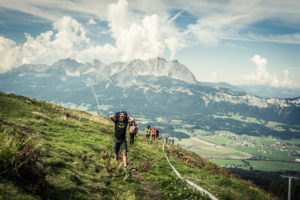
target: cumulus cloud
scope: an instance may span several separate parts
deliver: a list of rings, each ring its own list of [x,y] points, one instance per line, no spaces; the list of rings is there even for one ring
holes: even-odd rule
[[[136,19],[136,16],[132,16],[132,14],[128,8],[128,2],[125,0],[120,0],[116,3],[109,4],[108,11],[108,15],[109,25],[111,29],[112,36],[116,39],[116,47],[120,55],[121,60],[125,61],[135,59],[145,59],[154,58],[159,56],[163,56],[167,47],[170,51],[170,59],[174,59],[176,53],[186,45],[183,38],[183,34],[181,34],[174,27],[167,18],[161,17],[156,14],[148,15],[144,16],[142,20]]]
[[[159,29],[160,25],[159,24],[158,15],[153,15],[151,16],[146,16],[142,22],[142,24],[134,24],[136,23],[131,24],[129,28],[122,30],[118,38],[116,38],[116,47],[120,52],[121,56],[121,60],[143,59],[147,59],[155,57],[160,56],[164,53],[165,48],[165,44],[163,43],[161,31]]]
[[[130,24],[128,17],[129,13],[128,12],[128,2],[125,0],[119,0],[117,3],[113,3],[108,6],[108,17],[109,25],[111,29],[112,35],[115,38],[119,38],[123,31],[128,29]]]
[[[170,51],[170,58],[171,60],[175,59],[175,56],[178,51],[186,46],[184,42],[180,40],[180,37],[178,38],[172,36],[167,38],[166,37],[165,42],[167,46]]]
[[[59,59],[68,58],[72,58],[82,62],[89,61],[97,58],[106,61],[111,61],[112,55],[116,54],[116,50],[112,45],[106,44],[102,46],[95,46],[90,43],[90,39],[86,36],[86,32],[81,24],[74,19],[68,16],[65,16],[53,23],[53,31],[47,31],[33,38],[30,34],[25,33],[26,40],[23,44],[17,45],[14,41],[0,36],[0,58],[2,61],[0,64],[0,72],[5,72],[12,68],[25,64],[34,64],[38,63],[51,64]]]
[[[267,85],[275,87],[287,87],[292,85],[292,81],[290,81],[288,76],[289,72],[288,70],[284,70],[283,73],[284,77],[283,80],[280,80],[277,75],[273,75],[268,72],[267,67],[268,62],[266,58],[262,58],[262,57],[258,55],[254,55],[251,59],[251,60],[255,65],[256,63],[256,72],[250,72],[249,74],[241,76],[241,78],[245,80],[248,84],[261,85]]]
[[[162,28],[166,22],[157,15],[155,14],[151,15],[147,15],[140,21],[134,21],[128,10],[128,2],[125,0],[120,0],[115,4],[110,4],[108,9],[109,17],[109,25],[111,29],[112,35],[116,41],[116,47],[119,51],[121,60],[125,61],[135,59],[147,59],[156,57],[163,56],[167,46],[171,52],[171,57],[174,58],[176,51],[180,49],[181,45],[172,38],[168,38],[167,33],[165,28]]]
[[[58,20],[53,23],[53,31],[49,31],[42,33],[35,38],[28,34],[25,34],[26,38],[26,42],[19,48],[21,49],[19,53],[21,58],[21,64],[38,63],[50,63],[62,58],[76,58],[78,53],[80,45],[87,45],[89,42],[89,38],[86,37],[86,33],[84,29],[81,24],[74,19],[68,16],[65,16]]]
[[[0,36],[0,61],[1,59],[0,66],[0,73],[5,72],[12,68],[13,67],[17,66],[19,63],[19,55],[20,47],[12,40]]]

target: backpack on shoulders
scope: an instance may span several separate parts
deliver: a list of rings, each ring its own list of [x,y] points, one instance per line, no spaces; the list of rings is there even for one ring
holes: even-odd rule
[[[136,123],[133,123],[133,124],[129,126],[130,133],[136,133],[138,131],[138,127],[137,127]]]

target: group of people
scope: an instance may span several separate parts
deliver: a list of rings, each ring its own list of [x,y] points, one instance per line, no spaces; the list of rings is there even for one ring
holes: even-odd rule
[[[150,139],[150,135],[151,135],[153,140],[157,139],[155,138],[160,138],[159,135],[159,130],[155,128],[151,129],[150,125],[149,124],[145,130],[146,138]]]
[[[165,140],[166,143],[172,143],[174,145],[175,140],[172,138],[166,137]]]

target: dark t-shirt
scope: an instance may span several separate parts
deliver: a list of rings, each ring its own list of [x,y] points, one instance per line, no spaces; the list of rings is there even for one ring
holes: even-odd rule
[[[117,118],[115,124],[115,138],[120,139],[118,140],[125,139],[126,137],[126,133],[128,122],[128,118],[125,119],[124,122],[120,122],[119,118]]]

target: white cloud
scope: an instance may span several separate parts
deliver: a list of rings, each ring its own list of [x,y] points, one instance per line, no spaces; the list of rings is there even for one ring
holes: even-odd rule
[[[103,21],[106,17],[107,13],[107,6],[112,0],[104,0],[98,1],[90,0],[72,1],[50,0],[36,1],[38,0],[24,0],[20,1],[16,0],[10,0],[8,1],[0,1],[0,7],[19,11],[23,13],[27,13],[34,16],[48,20],[51,22],[55,22],[67,14],[65,13],[72,13],[75,15],[82,15],[82,14],[90,16],[95,16]]]
[[[73,19],[69,16],[64,16],[64,17],[54,23],[54,30],[56,30],[58,31],[56,35],[55,34],[55,39],[57,43],[64,43],[64,45],[69,44],[67,45],[71,45],[71,43],[79,44],[83,42],[89,43],[89,39],[86,36],[86,32],[81,24],[80,24],[74,19]]]
[[[13,67],[17,66],[19,61],[19,55],[20,47],[12,40],[0,36],[0,61],[1,59],[0,66],[0,73],[5,72],[12,68]]]
[[[228,15],[228,16],[220,14],[214,14],[214,15],[198,19],[197,23],[195,24],[190,24],[186,33],[191,33],[195,35],[198,39],[200,43],[202,43],[210,45],[217,45],[220,40],[223,39],[235,39],[239,36],[238,32],[245,26],[241,21],[246,20],[249,16],[244,14],[232,15]]]
[[[268,64],[267,60],[258,55],[254,55],[251,59],[251,60],[255,65],[256,63],[256,72],[251,72],[247,74],[240,77],[248,84],[261,85],[267,85],[275,87],[288,87],[292,85],[292,81],[290,81],[288,76],[289,72],[288,70],[283,70],[284,79],[280,81],[277,75],[272,75],[268,72],[267,68],[267,64]]]
[[[35,38],[28,34],[25,34],[27,40],[21,47],[20,55],[21,59],[21,64],[38,63],[45,63],[49,64],[58,60],[62,58],[75,58],[78,53],[80,45],[89,45],[89,38],[87,38],[84,28],[74,19],[68,16],[64,16],[64,17],[58,20],[53,23],[53,27],[54,31],[49,31],[42,33]]]
[[[284,78],[282,84],[284,86],[292,86],[292,82],[293,81],[289,80],[289,71],[287,70],[283,70]]]
[[[275,35],[261,36],[252,34],[248,34],[243,37],[243,38],[239,36],[239,38],[236,38],[236,39],[248,41],[259,41],[270,42],[277,43],[294,44],[300,44],[300,34],[298,33],[294,33],[292,34]]]
[[[91,17],[87,23],[89,25],[93,25],[98,24],[94,21],[93,17],[92,19]]]
[[[198,1],[190,0],[184,1],[178,0],[166,1],[154,0],[150,1],[130,0],[130,6],[126,0],[120,0],[116,3],[111,3],[111,0],[104,0],[98,1],[90,0],[72,1],[50,0],[37,1],[35,0],[24,0],[22,1],[14,0],[8,1],[0,1],[0,7],[16,10],[36,16],[53,22],[58,20],[67,13],[74,13],[74,15],[87,16],[104,21],[109,21],[114,23],[112,33],[120,33],[120,30],[128,29],[133,19],[144,17],[146,15],[150,16],[154,13],[162,18],[169,15],[170,11],[175,10],[181,10],[174,16],[165,22],[172,22],[186,10],[198,19],[197,23],[189,26],[187,32],[194,34],[201,43],[212,45],[218,44],[221,39],[242,40],[258,40],[282,43],[294,43],[299,44],[300,40],[298,34],[284,35],[273,35],[265,36],[257,34],[241,34],[240,31],[249,26],[266,19],[273,19],[277,21],[280,26],[295,28],[300,26],[300,5],[299,1],[291,0],[271,0],[273,1],[263,0],[242,1],[238,0],[218,1]],[[118,15],[110,15],[114,13]]]
[[[175,37],[171,36],[171,37],[165,39],[165,42],[168,47],[170,51],[170,58],[171,60],[175,59],[175,54],[181,49],[185,47],[185,43],[179,39],[181,38],[179,37]]]
[[[0,72],[5,72],[14,67],[16,67],[22,64],[33,64],[38,63],[51,64],[59,59],[68,58],[72,58],[81,62],[84,61],[89,61],[97,58],[100,59],[107,56],[109,59],[102,59],[105,61],[115,57],[111,54],[116,54],[116,51],[114,47],[108,44],[101,46],[95,46],[90,43],[90,39],[86,36],[86,32],[81,24],[74,19],[68,16],[65,16],[53,23],[53,31],[47,31],[39,35],[35,38],[25,32],[26,41],[25,43],[18,45],[13,41],[4,37],[0,37],[0,57],[2,61],[0,65]]]
[[[157,15],[150,16],[146,16],[143,20],[141,25],[135,23],[131,24],[129,28],[121,31],[120,36],[116,40],[116,44],[117,48],[120,52],[122,61],[123,60],[142,59],[146,59],[153,58],[158,56],[162,56],[165,50],[165,45],[163,42],[162,31],[161,33],[160,27],[159,20]]]
[[[115,38],[121,37],[120,36],[125,29],[126,31],[129,27],[128,10],[128,4],[126,0],[120,0],[115,4],[113,3],[108,6],[108,17],[109,25],[111,29],[112,35]]]
[[[198,38],[198,42],[209,45],[217,45],[222,40],[235,40],[258,41],[263,41],[281,43],[300,44],[300,38],[298,33],[292,34],[281,34],[277,33],[266,35],[252,32],[251,26],[263,21],[272,19],[278,21],[278,28],[292,28],[299,27],[300,16],[298,11],[300,8],[299,2],[291,0],[284,1],[276,0],[272,1],[256,0],[241,3],[239,0],[231,0],[224,3],[221,2],[217,3],[203,2],[199,5],[193,4],[189,7],[189,12],[198,17],[197,23],[189,25],[185,33],[190,33]],[[246,34],[242,32],[246,30]]]
[[[171,32],[172,27],[171,25],[167,26],[166,18],[161,18],[156,14],[146,15],[141,21],[132,16],[128,9],[128,2],[125,0],[120,0],[115,4],[110,4],[108,13],[109,25],[111,29],[112,35],[116,41],[116,48],[118,49],[120,56],[123,61],[135,59],[146,59],[163,56],[167,45],[171,52],[171,58],[174,58],[176,51],[183,47],[183,42],[179,40],[175,41],[174,38],[170,37],[170,33],[176,34],[176,30],[174,33],[174,28]],[[132,20],[135,19],[136,21]]]

